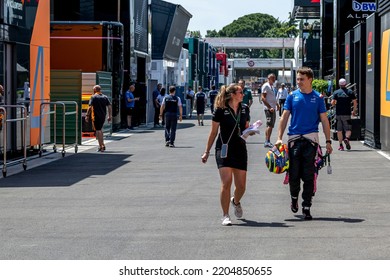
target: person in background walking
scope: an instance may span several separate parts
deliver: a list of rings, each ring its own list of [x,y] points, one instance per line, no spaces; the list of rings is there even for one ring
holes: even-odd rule
[[[282,83],[280,89],[279,89],[277,94],[276,99],[279,105],[279,117],[281,117],[283,111],[283,107],[286,99],[288,95],[288,92],[286,88],[284,83]]]
[[[27,79],[25,83],[24,81],[24,92],[23,96],[25,101],[24,105],[25,105],[27,110],[27,114],[28,114],[30,110],[29,105],[30,107],[30,84],[28,78]]]
[[[107,96],[102,93],[100,85],[95,85],[93,88],[94,93],[91,97],[89,101],[89,106],[86,113],[85,120],[87,122],[92,121],[93,127],[96,133],[96,137],[98,141],[99,145],[98,152],[103,152],[107,149],[104,144],[103,133],[102,129],[107,115],[108,110],[108,114],[107,121],[110,122],[112,118],[112,108],[111,103]]]
[[[202,90],[202,87],[200,86],[198,87],[198,91],[195,95],[196,105],[198,124],[200,127],[200,125],[203,126],[204,124],[204,117],[205,107],[207,103],[207,98],[205,94]]]
[[[232,84],[227,87],[222,85],[220,92],[217,96],[215,102],[215,110],[212,119],[211,129],[208,138],[204,153],[201,158],[202,162],[206,163],[210,154],[211,149],[219,131],[219,135],[215,147],[215,156],[221,181],[220,201],[223,214],[222,221],[222,226],[230,226],[232,223],[229,214],[229,210],[230,202],[234,209],[235,216],[240,219],[243,215],[243,210],[240,202],[246,190],[246,181],[248,157],[246,145],[246,141],[240,137],[242,131],[246,129],[249,125],[249,107],[243,104],[242,105],[243,95],[242,87],[237,84]],[[235,187],[233,196],[231,196],[231,186],[234,178]]]
[[[243,99],[242,103],[246,104],[250,108],[253,102],[253,98],[250,89],[246,88],[245,85],[245,81],[241,79],[240,79],[238,83],[241,87],[243,91],[244,96]]]
[[[217,92],[216,87],[215,85],[212,85],[212,89],[209,93],[211,112],[212,114],[214,111],[214,105],[215,99],[218,94],[218,90]]]
[[[167,96],[169,95],[167,93],[166,95],[166,90],[163,86],[163,88],[161,88],[160,93],[156,100],[157,100],[158,104],[159,111],[159,115],[161,111],[161,105],[163,101],[163,99]],[[165,126],[165,111],[164,111],[161,119],[163,120],[161,122],[162,126]]]
[[[136,98],[134,97],[135,85],[133,85],[133,84],[129,86],[129,90],[126,92],[125,97],[127,120],[128,129],[133,130],[134,128],[132,125],[132,116],[134,112],[135,102],[139,100],[139,97]]]
[[[270,139],[275,122],[276,116],[276,112],[279,108],[279,104],[277,103],[276,98],[273,87],[275,80],[275,75],[271,73],[268,76],[268,81],[263,84],[261,92],[262,92],[261,96],[261,100],[264,106],[264,110],[266,118],[266,122],[265,137],[264,147],[272,148],[273,144],[270,141]]]
[[[352,124],[351,123],[351,102],[353,105],[352,115],[355,116],[357,113],[357,100],[355,95],[351,89],[347,89],[346,86],[347,83],[345,79],[341,78],[339,82],[340,89],[333,92],[331,104],[336,107],[337,135],[339,143],[339,148],[337,149],[344,152],[343,141],[345,143],[347,150],[351,149],[350,141]],[[345,138],[343,139],[343,134],[345,131]]]
[[[164,98],[160,109],[160,118],[162,118],[165,109],[165,146],[170,147],[175,147],[174,142],[175,142],[177,125],[177,114],[179,110],[179,117],[180,123],[182,120],[182,103],[180,98],[175,95],[176,90],[175,86],[170,86],[169,91],[169,96]]]
[[[187,95],[187,99],[191,100],[190,101],[189,115],[190,119],[192,117],[192,113],[194,108],[194,102],[195,92],[193,91],[191,86],[189,86],[188,89]]]
[[[315,169],[315,159],[319,143],[319,132],[318,125],[321,120],[324,135],[326,140],[326,152],[331,155],[332,149],[330,137],[330,127],[324,101],[319,92],[312,90],[313,70],[307,67],[298,68],[296,79],[299,89],[295,91],[287,97],[284,107],[283,113],[279,123],[278,136],[275,146],[282,144],[283,135],[291,114],[291,119],[288,134],[289,176],[289,181],[291,200],[291,211],[295,214],[298,210],[298,198],[300,190],[300,181],[303,180],[302,205],[302,211],[305,220],[312,220],[310,209],[312,205],[312,198],[314,191]]]
[[[156,88],[153,92],[153,105],[155,110],[154,117],[154,127],[160,126],[159,125],[159,119],[160,109],[160,105],[157,100],[158,96],[160,96],[160,91],[162,87],[162,85],[163,84],[159,83]]]

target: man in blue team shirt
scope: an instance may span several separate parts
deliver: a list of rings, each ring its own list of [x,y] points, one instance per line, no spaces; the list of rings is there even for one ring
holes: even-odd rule
[[[297,69],[297,76],[296,80],[299,88],[287,97],[278,130],[278,139],[275,144],[275,146],[282,144],[282,138],[290,116],[291,114],[291,119],[288,133],[289,177],[289,182],[291,198],[291,209],[294,214],[298,211],[298,198],[300,190],[300,181],[303,180],[302,205],[302,211],[305,220],[312,220],[310,209],[312,202],[312,197],[314,193],[315,168],[314,164],[319,142],[319,131],[318,126],[321,121],[324,134],[326,141],[326,150],[328,154],[332,153],[332,149],[330,137],[330,127],[327,115],[324,101],[320,94],[312,89],[313,73],[312,69],[305,67]]]
[[[134,129],[132,125],[132,117],[134,110],[135,105],[135,101],[139,101],[139,97],[136,98],[134,97],[135,85],[130,85],[129,90],[126,92],[125,97],[126,111],[127,117],[127,121],[128,129],[134,130],[132,129]]]

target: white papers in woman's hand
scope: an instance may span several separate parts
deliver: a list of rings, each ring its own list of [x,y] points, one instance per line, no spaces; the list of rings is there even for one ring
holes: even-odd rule
[[[259,134],[260,134],[259,128],[262,124],[262,121],[260,120],[258,120],[255,122],[246,129],[243,132],[241,136],[244,140],[247,140],[248,137],[252,135]]]

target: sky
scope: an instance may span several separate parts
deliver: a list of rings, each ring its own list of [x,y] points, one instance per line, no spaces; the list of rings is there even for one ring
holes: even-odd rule
[[[206,30],[214,30],[218,31],[235,20],[242,16],[254,13],[260,13],[269,14],[282,21],[287,21],[290,13],[293,7],[293,0],[224,0],[165,0],[165,1],[183,6],[192,16],[189,25],[187,29],[191,31],[200,31],[203,37],[207,34]]]

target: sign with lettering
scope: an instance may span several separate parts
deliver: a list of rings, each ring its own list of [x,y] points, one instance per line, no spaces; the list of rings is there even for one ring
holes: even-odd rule
[[[346,7],[347,14],[347,18],[350,19],[355,19],[358,21],[355,23],[358,23],[363,20],[364,20],[371,14],[376,11],[376,5],[375,1],[370,2],[366,1],[366,2],[355,1],[356,0],[352,1],[351,8]],[[347,11],[350,10],[350,12]]]
[[[1,14],[0,16],[3,20],[4,24],[13,25],[21,27],[25,27],[30,28],[33,24],[35,17],[31,15],[35,15],[39,0],[1,0],[2,6],[0,9]],[[28,18],[28,23],[25,19]],[[28,17],[25,15],[29,15]]]
[[[367,11],[371,12],[375,12],[376,10],[376,3],[368,2],[364,2],[360,3],[357,1],[352,1],[352,7],[354,11],[358,11],[367,12]]]

